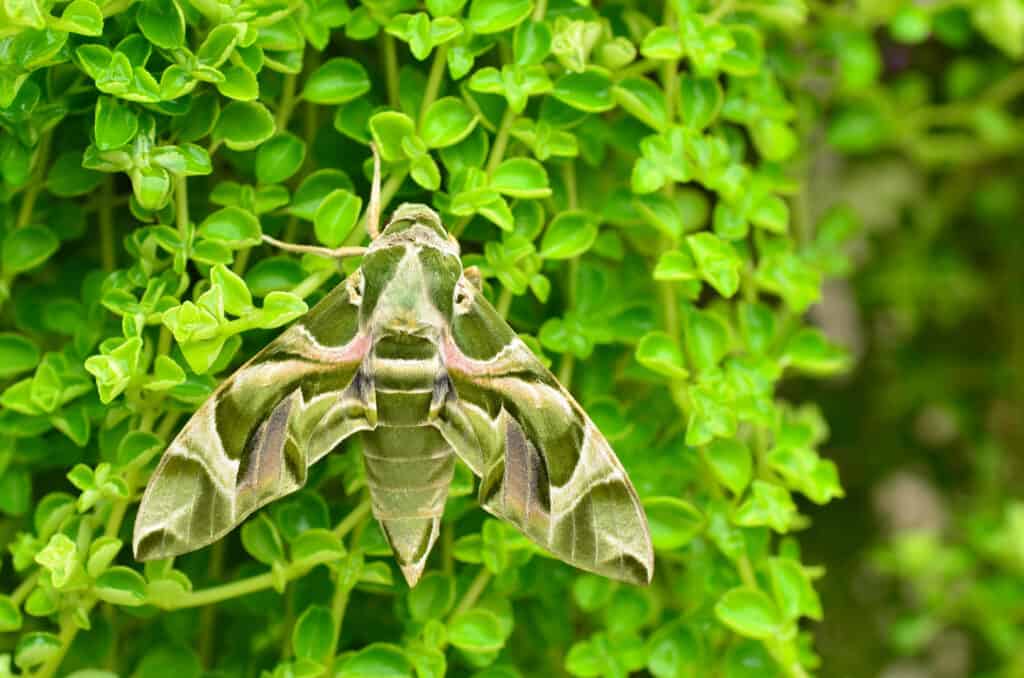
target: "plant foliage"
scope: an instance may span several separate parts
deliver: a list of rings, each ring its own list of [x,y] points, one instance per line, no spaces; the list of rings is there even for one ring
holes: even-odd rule
[[[940,321],[950,328],[985,291],[978,279],[996,274],[963,260],[942,234],[971,196],[958,185],[1020,148],[1021,130],[1009,107],[1024,85],[1012,62],[1024,54],[1024,9],[1017,0],[836,5],[800,0],[589,3],[583,0],[266,0],[6,0],[0,7],[0,538],[5,546],[0,575],[0,677],[233,676],[388,678],[651,675],[804,678],[820,667],[809,622],[824,618],[817,587],[825,570],[801,556],[801,531],[843,493],[836,465],[819,451],[830,431],[809,381],[846,372],[852,359],[827,321],[828,289],[855,270],[850,242],[865,242],[862,226],[894,225],[913,206],[912,230],[876,235],[856,291],[870,318],[897,316],[905,345]],[[384,160],[383,202],[419,201],[438,209],[499,310],[574,392],[614,446],[644,501],[657,554],[655,581],[648,589],[618,584],[564,566],[479,509],[468,469],[458,469],[446,511],[441,546],[415,590],[403,584],[370,512],[361,456],[343,448],[312,468],[307,488],[266,508],[220,544],[176,560],[138,565],[125,548],[139,495],[168,440],[220,381],[353,269],[319,257],[285,255],[262,244],[262,235],[331,247],[364,242],[371,141]],[[911,653],[981,603],[972,597],[950,613],[941,593],[994,563],[998,582],[977,595],[1019,594],[1024,510],[999,491],[968,525],[967,536],[897,537],[875,557],[890,573],[923,581],[921,624],[899,637]],[[988,185],[973,213],[1009,225],[1019,206],[1013,182]],[[997,656],[1019,663],[1019,613],[978,626]],[[890,405],[863,385],[865,413]],[[882,417],[910,411],[920,389]],[[1010,277],[1015,259],[999,250],[994,255]],[[945,188],[932,205],[921,185]],[[887,364],[885,347],[867,365]]]

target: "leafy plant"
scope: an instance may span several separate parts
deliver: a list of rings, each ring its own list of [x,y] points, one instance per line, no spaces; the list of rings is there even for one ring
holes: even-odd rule
[[[878,257],[856,284],[868,313],[894,301],[906,314],[921,311],[935,293],[939,315],[971,305],[977,287],[957,283],[949,296],[900,273],[936,271],[934,251],[914,248],[946,225],[928,214],[957,215],[947,190],[930,211],[924,193],[899,188],[945,176],[949,185],[1014,153],[1021,135],[1010,107],[1024,80],[1009,65],[1024,52],[1024,11],[1014,2],[830,5],[799,0],[590,4],[559,0],[306,0],[299,2],[8,0],[0,8],[0,316],[0,535],[5,545],[0,602],[0,675],[154,676],[549,676],[808,676],[819,668],[808,621],[821,620],[820,567],[803,561],[799,536],[809,512],[843,495],[835,464],[820,453],[829,431],[809,381],[843,373],[853,362],[820,313],[808,318],[827,285],[852,273],[851,242],[909,205],[919,217],[905,238],[876,236]],[[262,510],[236,533],[195,555],[139,566],[125,548],[141,489],[171,437],[221,380],[344,278],[357,263],[283,254],[263,244],[263,236],[333,247],[363,243],[371,140],[383,154],[387,211],[406,200],[432,204],[461,243],[466,265],[477,265],[497,309],[573,391],[615,448],[645,503],[657,556],[652,587],[638,588],[580,573],[542,554],[515,530],[481,513],[469,469],[457,469],[437,551],[415,590],[402,583],[370,511],[360,454],[341,448],[311,469],[307,488]],[[822,154],[845,161],[842,177],[820,191]],[[939,49],[941,63],[901,72],[897,60]],[[895,156],[903,169],[857,185],[854,171],[876,171]]]

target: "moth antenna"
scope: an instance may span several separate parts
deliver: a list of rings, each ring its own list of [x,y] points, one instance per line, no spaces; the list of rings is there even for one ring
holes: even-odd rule
[[[352,256],[358,256],[364,254],[368,249],[360,246],[355,246],[332,248],[310,245],[301,245],[286,243],[277,239],[267,235],[262,235],[263,242],[285,251],[300,253],[308,253],[333,258],[339,259]]]
[[[374,143],[370,141],[370,148],[373,154],[374,168],[370,199],[368,204],[366,218],[366,228],[371,240],[377,239],[380,233],[379,228],[381,209],[381,164],[380,155]]]

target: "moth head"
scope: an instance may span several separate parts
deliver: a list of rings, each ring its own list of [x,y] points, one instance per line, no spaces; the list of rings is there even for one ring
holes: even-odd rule
[[[371,327],[377,336],[438,339],[455,311],[458,283],[464,276],[457,242],[448,234],[436,212],[424,205],[406,204],[398,208],[381,234],[370,246],[362,262],[359,299],[361,323],[366,327]]]

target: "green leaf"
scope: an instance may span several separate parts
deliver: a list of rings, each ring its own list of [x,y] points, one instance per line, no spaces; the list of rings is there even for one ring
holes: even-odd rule
[[[743,443],[735,439],[719,438],[708,444],[703,451],[704,456],[716,479],[726,487],[735,495],[740,495],[747,486],[750,481],[752,473],[752,455],[748,447]]]
[[[220,72],[223,77],[215,83],[219,92],[228,98],[239,101],[253,101],[259,97],[259,86],[256,74],[245,65],[230,65],[222,68]]]
[[[547,259],[554,259],[558,260],[578,257],[590,249],[597,237],[598,229],[590,214],[581,210],[570,210],[559,214],[551,221],[543,236],[540,249],[540,257]]]
[[[60,651],[62,644],[59,638],[52,633],[40,632],[30,632],[22,635],[18,640],[14,653],[14,660],[16,665],[23,670],[28,670],[40,666]]]
[[[37,225],[32,225],[9,231],[3,241],[0,253],[0,259],[4,273],[11,276],[31,270],[40,266],[56,252],[59,246],[59,240],[48,227]]]
[[[90,0],[74,0],[67,5],[62,13],[59,24],[62,29],[70,32],[93,37],[102,35],[103,29],[103,14],[98,5]]]
[[[700,638],[686,619],[677,619],[658,629],[648,640],[648,653],[647,668],[655,678],[688,678],[698,676],[704,660]]]
[[[21,612],[8,595],[0,595],[0,632],[10,633],[20,630],[23,620]]]
[[[323,104],[342,104],[358,98],[370,90],[369,77],[363,65],[353,59],[345,58],[333,58],[322,64],[307,78],[302,94],[303,98],[314,103]]]
[[[106,602],[123,606],[137,606],[146,603],[146,583],[142,576],[134,570],[126,567],[116,566],[107,570],[97,578],[94,587],[97,597]]]
[[[185,18],[180,8],[175,0],[143,0],[136,15],[136,20],[141,31],[148,41],[156,46],[166,49],[175,49],[183,46],[185,38]]]
[[[326,660],[334,642],[334,638],[337,632],[330,610],[320,605],[311,605],[300,615],[292,631],[292,643],[296,657],[300,659],[306,659],[319,662]]]
[[[84,168],[82,164],[83,158],[82,154],[76,151],[70,151],[59,155],[51,167],[46,180],[46,187],[50,192],[59,197],[73,197],[82,195],[92,192],[103,180],[103,174],[93,170]]]
[[[700,279],[701,276],[693,257],[687,250],[668,250],[661,254],[654,271],[653,276],[655,280],[664,281],[686,281]]]
[[[651,80],[644,78],[627,78],[618,82],[613,88],[613,95],[616,102],[625,110],[632,115],[657,131],[664,131],[669,125],[666,103],[663,93]]]
[[[468,26],[474,32],[480,34],[489,34],[502,32],[512,28],[527,18],[533,9],[533,3],[529,0],[471,0],[468,16]]]
[[[684,379],[688,378],[688,372],[684,366],[682,352],[677,342],[665,332],[656,331],[646,333],[638,344],[636,350],[636,359],[642,365],[653,371],[673,379]]]
[[[658,551],[682,548],[702,531],[705,523],[703,516],[693,505],[683,500],[672,497],[653,497],[644,500],[644,509],[648,518],[652,541]]]
[[[373,643],[341,660],[333,678],[411,678],[415,675],[411,664],[401,648],[390,644],[382,643]]]
[[[552,96],[570,106],[585,112],[596,113],[611,110],[615,105],[615,100],[612,93],[612,81],[602,70],[591,69],[581,73],[566,73],[555,83]]]
[[[275,128],[274,118],[266,107],[257,102],[232,101],[222,111],[213,132],[214,141],[221,141],[231,149],[239,151],[251,150],[273,136]]]
[[[781,359],[784,365],[791,365],[796,368],[813,374],[826,375],[836,374],[845,370],[849,364],[849,354],[841,348],[831,343],[820,330],[813,328],[803,328],[790,337],[786,345]]]
[[[727,591],[715,605],[715,615],[724,624],[739,634],[747,637],[764,640],[773,638],[781,633],[784,621],[778,609],[770,597],[759,590],[746,587],[739,587]]]
[[[256,164],[256,176],[261,183],[268,184],[281,183],[293,176],[300,168],[305,160],[306,152],[306,146],[303,140],[288,132],[283,132],[268,140],[259,147]]]
[[[730,242],[726,241],[711,233],[703,232],[687,237],[686,242],[703,277],[718,293],[727,298],[735,294],[739,288],[742,261]]]
[[[343,243],[356,225],[362,206],[362,200],[346,189],[336,189],[325,197],[316,211],[314,217],[314,228],[318,240],[328,247],[337,247]]]
[[[788,491],[784,488],[776,484],[760,480],[754,480],[751,493],[747,498],[737,509],[735,515],[735,520],[737,524],[750,527],[767,526],[781,533],[788,531],[796,515],[796,508]]]
[[[773,595],[784,617],[793,622],[803,615],[821,621],[823,613],[819,598],[803,566],[797,561],[786,558],[771,558],[768,563]]]
[[[502,194],[517,198],[530,199],[540,199],[550,197],[551,191],[548,181],[548,175],[543,165],[531,158],[509,158],[502,162],[496,169],[490,181],[490,188]]]
[[[23,372],[33,369],[38,364],[40,357],[40,352],[38,347],[31,339],[16,333],[5,332],[0,334],[0,379],[7,379]]]
[[[402,145],[404,139],[411,136],[415,133],[415,126],[411,118],[405,114],[394,111],[385,111],[371,116],[369,123],[371,134],[377,148],[385,162],[394,163],[400,162],[406,159],[406,155]]]
[[[477,124],[478,118],[461,99],[454,97],[445,97],[436,101],[427,109],[422,125],[421,136],[428,148],[441,148],[453,145],[466,138],[473,130]]]
[[[253,558],[266,565],[271,565],[284,559],[283,544],[275,526],[263,513],[258,513],[255,517],[246,522],[242,529],[241,536],[243,545],[246,550]]]
[[[438,572],[428,572],[408,594],[408,605],[410,614],[415,621],[424,622],[433,619],[440,619],[446,616],[454,604],[456,591],[454,579],[449,575]]]
[[[680,112],[684,124],[693,129],[703,129],[711,124],[716,118],[723,105],[724,95],[720,84],[717,78],[696,77],[684,73],[679,79],[679,90]]]
[[[111,150],[128,144],[134,137],[138,129],[138,119],[133,110],[113,97],[101,96],[97,102],[94,117],[94,126],[95,142],[98,149],[103,150]]]
[[[259,221],[251,212],[235,207],[227,207],[212,213],[203,221],[199,228],[199,233],[206,238],[223,243],[232,248],[238,248],[255,246],[262,242],[262,235]]]
[[[504,646],[505,638],[500,620],[491,610],[477,607],[458,614],[448,622],[448,637],[452,645],[470,653],[480,653],[491,652],[499,650]]]

